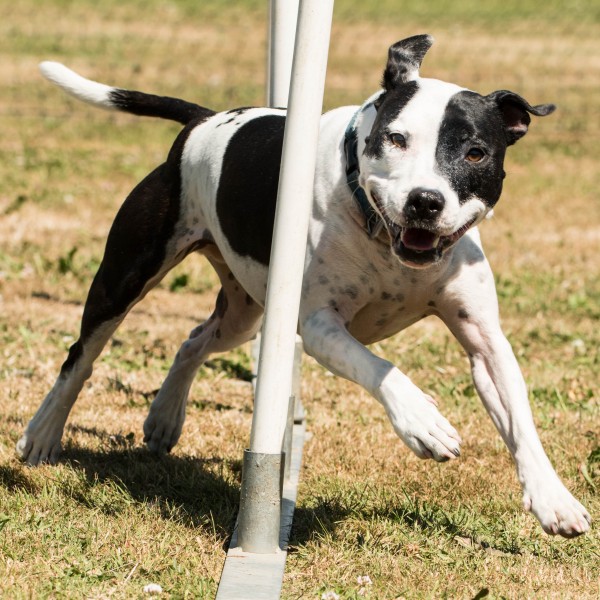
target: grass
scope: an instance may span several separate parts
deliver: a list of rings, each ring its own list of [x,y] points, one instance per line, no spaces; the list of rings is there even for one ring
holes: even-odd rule
[[[0,379],[3,391],[0,425],[0,598],[137,598],[147,583],[159,583],[169,598],[213,598],[237,509],[242,451],[248,442],[252,403],[247,347],[214,359],[202,369],[192,390],[183,437],[172,455],[158,459],[144,451],[140,426],[182,339],[211,312],[218,284],[205,263],[191,256],[133,311],[102,355],[69,420],[62,463],[54,467],[26,468],[15,459],[14,444],[51,384],[75,336],[87,288],[100,259],[111,218],[132,186],[165,157],[178,126],[93,110],[63,96],[40,79],[35,66],[42,59],[57,59],[98,80],[192,99],[218,109],[264,102],[266,2],[213,0],[50,1],[5,3],[0,29],[0,304]],[[505,192],[494,219],[481,228],[487,252],[495,270],[504,326],[524,371],[542,441],[563,479],[599,521],[600,515],[599,346],[600,158],[600,18],[596,2],[518,2],[365,2],[337,0],[325,106],[360,102],[376,89],[388,45],[403,36],[429,30],[437,39],[422,72],[485,92],[501,88],[514,89],[533,103],[557,102],[557,115],[535,121],[528,136],[509,152]],[[568,541],[549,538],[520,507],[519,487],[508,454],[475,395],[463,353],[439,323],[430,319],[375,347],[433,395],[465,441],[461,460],[443,465],[420,462],[397,440],[381,408],[358,387],[327,374],[310,359],[304,363],[303,390],[312,438],[307,444],[283,592],[284,599],[317,598],[330,590],[345,599],[448,598],[597,598],[600,594],[600,539],[597,528],[584,538]],[[368,574],[373,585],[356,582]]]

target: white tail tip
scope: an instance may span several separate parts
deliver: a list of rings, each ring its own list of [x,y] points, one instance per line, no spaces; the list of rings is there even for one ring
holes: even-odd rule
[[[87,103],[107,109],[116,109],[110,98],[110,93],[115,88],[85,78],[58,62],[50,61],[45,61],[39,64],[40,72],[47,80],[56,85],[72,96]]]

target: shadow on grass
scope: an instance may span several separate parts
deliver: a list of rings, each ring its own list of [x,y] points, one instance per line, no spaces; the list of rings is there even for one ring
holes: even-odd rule
[[[296,507],[290,543],[294,547],[336,536],[339,528],[346,541],[354,544],[357,549],[371,543],[365,536],[365,529],[381,530],[382,524],[387,524],[389,538],[387,542],[390,546],[398,545],[397,551],[401,550],[402,546],[420,536],[458,540],[461,546],[506,555],[518,555],[523,552],[518,543],[501,529],[497,530],[475,512],[464,507],[445,508],[429,500],[400,495],[383,498],[368,486],[363,490],[354,489],[349,492],[316,497],[311,502],[311,507]],[[353,522],[361,524],[357,528]],[[357,531],[347,536],[353,529]]]
[[[24,491],[29,494],[34,495],[38,494],[41,488],[38,484],[26,475],[22,468],[16,468],[6,465],[0,465],[0,486],[11,492]]]
[[[11,491],[23,491],[34,496],[48,493],[70,498],[84,506],[108,514],[118,514],[132,507],[136,510],[142,505],[152,508],[152,514],[168,520],[173,520],[192,528],[201,528],[218,537],[226,544],[232,532],[239,505],[239,476],[241,472],[241,461],[233,461],[217,458],[201,458],[182,456],[158,456],[142,448],[120,448],[94,451],[67,445],[62,454],[60,462],[67,469],[58,469],[49,477],[49,472],[29,470],[26,466],[0,466],[0,486]]]

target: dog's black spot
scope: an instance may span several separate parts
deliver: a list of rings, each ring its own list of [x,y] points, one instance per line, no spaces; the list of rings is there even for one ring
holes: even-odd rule
[[[226,121],[224,121],[220,123],[216,126],[216,128],[220,127],[224,125],[226,125],[234,121],[236,117],[234,116],[232,117]]]
[[[412,277],[410,281],[412,285],[413,284],[415,284],[419,281],[418,280],[416,277]]]
[[[329,283],[329,279],[328,277],[324,275],[320,275],[318,278],[318,283],[321,285],[326,285]]]
[[[252,297],[248,294],[246,294],[245,301],[246,305],[248,305],[249,306],[254,304],[254,301]]]
[[[227,310],[228,306],[228,300],[223,288],[221,288],[218,294],[215,308],[214,313],[217,317],[222,318]]]
[[[404,306],[400,306],[399,308],[398,306],[397,312],[401,312],[405,310],[406,307]]]
[[[237,116],[241,115],[248,111],[252,109],[254,107],[242,107],[238,108],[229,110],[226,114],[231,114]]]
[[[232,272],[229,272],[227,276],[230,281],[232,281],[236,278],[235,277]]]
[[[280,165],[285,121],[285,117],[281,115],[267,115],[250,120],[238,129],[230,139],[225,152],[216,199],[217,214],[223,231],[231,247],[237,254],[250,257],[264,265],[269,264]]]
[[[356,286],[352,285],[349,285],[344,288],[339,289],[341,294],[349,296],[353,300],[357,298],[358,296],[358,290]]]
[[[339,309],[337,303],[335,299],[330,299],[328,302],[328,306],[332,308],[337,312],[339,312]]]
[[[215,333],[215,337],[218,339],[220,339],[222,334],[221,335],[221,330],[218,328]]]
[[[386,301],[391,299],[392,297],[393,296],[389,293],[384,291],[383,293],[382,291],[381,297],[380,295],[381,300]]]
[[[394,299],[398,302],[403,302],[405,298],[405,297],[403,294],[399,293],[397,293]]]
[[[458,317],[461,319],[467,319],[469,318],[469,314],[468,313],[464,308],[460,308],[458,312]]]
[[[436,305],[435,301],[432,300],[428,302],[428,306],[431,307],[436,307]]]
[[[317,261],[320,265],[324,264],[324,259],[320,257],[317,257]]]
[[[206,326],[207,322],[205,322],[196,327],[190,334],[190,339],[197,337],[203,332]]]
[[[377,109],[377,114],[370,133],[369,140],[364,149],[364,155],[373,158],[382,158],[385,146],[388,142],[389,124],[394,121],[418,90],[418,84],[414,81],[409,81],[398,85],[391,90],[383,93],[378,99],[376,103]]]
[[[438,135],[436,154],[437,165],[459,197],[461,203],[475,196],[491,207],[495,205],[501,195],[503,179],[503,163],[507,145],[504,122],[496,102],[491,101],[474,92],[464,90],[454,95],[447,104]],[[480,162],[472,163],[465,159],[472,147],[484,150],[485,156]]]
[[[326,329],[322,330],[323,339],[324,338],[331,337],[335,337],[337,336],[339,332],[339,328],[336,326],[328,326]]]
[[[377,327],[381,327],[385,325],[387,323],[387,319],[383,318],[381,318],[375,322],[375,324]]]
[[[368,264],[368,269],[375,273],[378,273],[378,270],[374,263],[370,262]]]

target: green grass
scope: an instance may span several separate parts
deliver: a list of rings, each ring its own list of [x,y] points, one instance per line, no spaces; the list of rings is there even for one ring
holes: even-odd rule
[[[171,456],[158,459],[144,451],[142,422],[181,342],[212,310],[218,285],[214,273],[197,256],[186,259],[130,315],[103,353],[68,422],[63,460],[57,467],[25,468],[15,457],[14,444],[52,383],[69,347],[75,340],[87,288],[102,256],[106,234],[117,208],[136,182],[165,158],[178,125],[101,112],[65,97],[41,79],[36,66],[42,59],[56,59],[99,81],[191,99],[217,109],[264,103],[267,3],[262,0],[149,1],[25,0],[3,6],[0,34],[0,309],[0,380],[3,390],[0,423],[0,598],[141,598],[145,584],[159,583],[168,598],[213,598],[238,504],[242,452],[248,443],[252,406],[248,347],[215,358],[201,368],[190,398],[183,437]],[[504,326],[524,372],[542,442],[562,478],[599,521],[600,515],[600,408],[598,395],[600,295],[598,280],[600,158],[600,5],[596,2],[458,2],[336,1],[325,108],[361,101],[378,86],[388,45],[407,35],[429,31],[438,39],[424,63],[423,74],[453,81],[485,93],[507,87],[534,103],[556,102],[560,109],[551,118],[534,120],[529,135],[509,151],[505,191],[493,220],[481,227],[486,251],[494,268]],[[398,441],[381,407],[357,387],[327,374],[310,359],[303,366],[303,393],[312,438],[307,442],[282,598],[316,598],[331,590],[344,599],[447,598],[599,598],[600,539],[597,526],[587,536],[572,541],[549,538],[520,507],[520,491],[511,460],[475,393],[463,351],[436,319],[428,319],[372,349],[400,366],[423,389],[435,396],[464,441],[461,460],[442,465],[419,461]],[[368,574],[372,585],[357,582]]]

